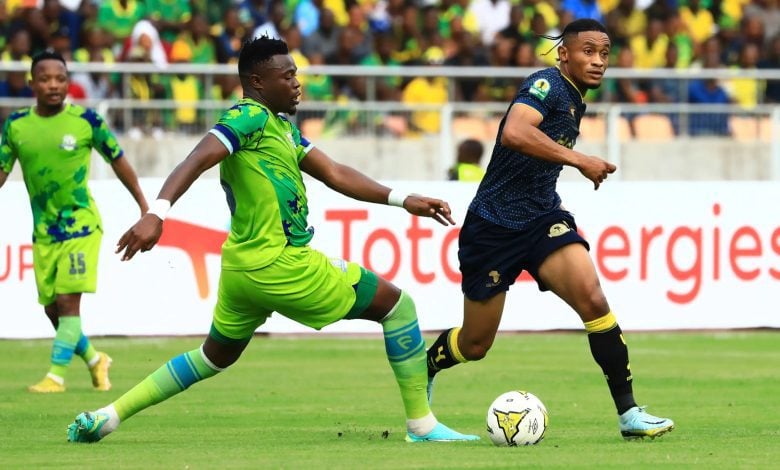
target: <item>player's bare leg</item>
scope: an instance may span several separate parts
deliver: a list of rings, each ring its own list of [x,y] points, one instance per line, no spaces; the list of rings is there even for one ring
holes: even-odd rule
[[[618,413],[620,431],[624,438],[629,439],[645,437],[657,437],[673,429],[674,424],[672,420],[653,416],[647,413],[643,407],[638,407],[633,396],[632,376],[626,342],[616,318],[609,306],[600,284],[594,265],[585,247],[577,242],[563,247],[550,254],[539,268],[539,276],[546,285],[577,312],[585,326],[592,354],[607,379],[607,383]]]

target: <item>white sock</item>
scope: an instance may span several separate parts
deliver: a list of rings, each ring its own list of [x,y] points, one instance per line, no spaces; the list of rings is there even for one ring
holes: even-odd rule
[[[87,362],[87,364],[88,368],[92,368],[94,365],[98,363],[101,357],[101,353],[97,353],[91,360]]]
[[[61,385],[64,385],[64,378],[62,377],[49,372],[48,374],[47,372],[47,377],[51,378],[54,381]]]
[[[103,426],[100,430],[100,437],[103,437],[112,432],[117,428],[120,423],[120,420],[113,404],[111,404],[96,411],[101,412],[106,414],[109,416],[109,420]]]
[[[407,419],[407,431],[417,436],[423,436],[429,433],[434,429],[438,422],[432,412],[429,412],[429,414],[421,418],[413,419]]]

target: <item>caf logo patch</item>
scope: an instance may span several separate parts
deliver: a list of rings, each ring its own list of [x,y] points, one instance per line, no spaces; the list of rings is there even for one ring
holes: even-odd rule
[[[529,90],[529,94],[543,101],[547,96],[550,90],[550,84],[546,79],[540,78],[535,81],[532,85]]]

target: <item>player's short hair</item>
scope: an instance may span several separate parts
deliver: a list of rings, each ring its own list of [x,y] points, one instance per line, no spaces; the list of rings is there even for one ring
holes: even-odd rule
[[[604,25],[596,20],[588,18],[582,18],[573,21],[567,25],[563,30],[562,33],[556,36],[544,35],[539,35],[539,37],[554,41],[556,42],[553,47],[542,55],[546,55],[562,43],[565,45],[579,34],[579,33],[593,31],[600,32],[608,34]]]
[[[61,54],[57,52],[52,49],[47,49],[33,56],[30,71],[31,75],[34,75],[34,71],[38,63],[44,60],[56,60],[60,62],[65,66],[67,71],[67,66],[66,62],[64,58]]]
[[[238,65],[239,75],[243,77],[252,73],[257,65],[262,64],[270,60],[274,55],[285,55],[289,53],[288,47],[285,41],[264,35],[262,36],[248,40],[243,44],[239,54]]]

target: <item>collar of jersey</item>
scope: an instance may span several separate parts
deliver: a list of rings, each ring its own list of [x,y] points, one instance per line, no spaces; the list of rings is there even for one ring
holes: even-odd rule
[[[572,80],[560,70],[559,66],[556,65],[555,67],[559,72],[562,77],[575,89],[580,97],[582,103],[583,101],[584,103],[584,98],[582,94]]]

